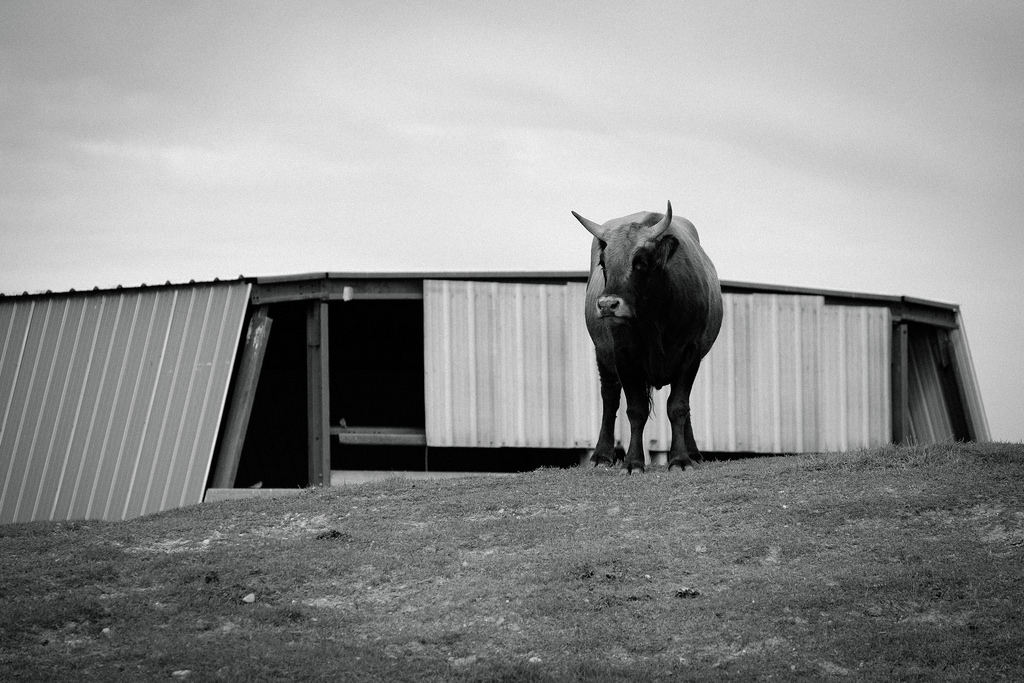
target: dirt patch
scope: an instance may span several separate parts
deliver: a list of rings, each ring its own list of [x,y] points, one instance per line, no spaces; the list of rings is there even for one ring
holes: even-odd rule
[[[1008,510],[1006,506],[995,504],[983,504],[972,507],[969,513],[972,520],[976,523],[979,540],[984,543],[1002,546],[1019,547],[1024,546],[1024,511],[1016,511]]]
[[[292,539],[307,536],[315,536],[331,530],[334,521],[323,514],[286,513],[275,523],[254,528],[247,533],[258,537],[279,540]]]
[[[215,530],[207,536],[198,539],[182,538],[159,539],[125,547],[125,551],[131,553],[147,553],[168,554],[206,552],[213,545],[225,538],[225,534]]]
[[[485,522],[492,522],[502,520],[517,520],[534,518],[571,517],[584,514],[594,507],[589,503],[575,503],[571,504],[541,505],[514,506],[504,507],[493,510],[470,514],[465,517],[466,521],[478,523]]]
[[[962,612],[954,614],[947,614],[935,609],[929,609],[924,611],[908,615],[900,619],[898,623],[905,624],[911,624],[932,626],[936,627],[961,626],[968,624],[971,618],[971,612]]]

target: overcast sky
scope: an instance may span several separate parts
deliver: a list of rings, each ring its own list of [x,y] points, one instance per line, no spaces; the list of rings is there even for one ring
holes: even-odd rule
[[[0,8],[0,293],[323,271],[584,270],[591,240],[569,210],[599,221],[641,210],[663,210],[666,201],[694,222],[723,279],[912,296],[960,303],[994,439],[1024,440],[1024,362],[1019,349],[1024,320],[1024,4],[1017,1],[829,2],[483,2],[55,2],[4,0]]]

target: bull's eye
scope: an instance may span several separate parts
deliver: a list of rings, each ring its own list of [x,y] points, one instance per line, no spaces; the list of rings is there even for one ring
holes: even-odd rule
[[[638,255],[633,262],[633,271],[642,273],[646,270],[647,266],[646,258],[642,255]]]

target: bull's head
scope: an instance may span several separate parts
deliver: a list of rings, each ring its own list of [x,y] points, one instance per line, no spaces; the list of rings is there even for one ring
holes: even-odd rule
[[[665,266],[679,245],[677,238],[668,229],[672,222],[672,207],[670,201],[663,217],[655,222],[632,222],[612,221],[601,225],[572,212],[577,219],[597,240],[599,249],[599,266],[603,272],[605,286],[597,302],[597,314],[603,318],[633,319],[637,317],[637,307],[643,308],[645,299],[655,294],[650,290],[659,286],[665,276]]]

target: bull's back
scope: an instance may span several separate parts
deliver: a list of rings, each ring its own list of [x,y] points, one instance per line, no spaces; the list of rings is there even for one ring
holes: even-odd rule
[[[680,247],[669,262],[679,283],[676,295],[678,305],[684,312],[700,321],[692,331],[701,357],[707,354],[719,334],[723,317],[723,305],[720,282],[715,266],[702,247],[695,227],[686,219],[673,219],[672,229],[680,243]]]

